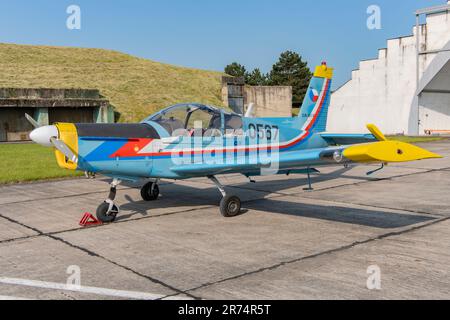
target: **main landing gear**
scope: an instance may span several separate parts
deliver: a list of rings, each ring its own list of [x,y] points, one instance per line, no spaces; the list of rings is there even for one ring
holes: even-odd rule
[[[117,214],[119,213],[120,209],[114,202],[116,195],[117,190],[117,186],[122,182],[118,179],[113,179],[110,185],[110,192],[108,198],[97,208],[96,215],[99,220],[104,223],[108,223],[113,222],[116,218]]]
[[[149,182],[142,187],[141,192],[141,196],[144,201],[154,201],[158,199],[159,195],[159,186],[158,188],[159,179],[154,182]]]
[[[241,210],[241,201],[239,197],[232,195],[227,195],[225,190],[223,186],[218,180],[215,176],[208,176],[208,177],[217,187],[221,193],[223,197],[220,203],[220,210],[221,214],[225,217],[234,217],[240,214]]]
[[[96,215],[99,220],[104,223],[109,223],[114,222],[121,209],[114,202],[117,191],[117,187],[122,181],[118,179],[114,179],[110,185],[110,192],[108,197],[97,209]],[[220,203],[220,212],[225,217],[235,217],[241,213],[241,201],[239,197],[234,195],[227,195],[227,194],[223,186],[214,175],[207,177],[217,186],[223,197]],[[159,180],[145,184],[141,189],[141,195],[143,200],[148,201],[154,201],[158,199],[159,195],[159,189],[158,184]]]
[[[313,186],[312,188],[311,175],[311,170],[308,166],[307,171],[308,187],[302,189],[305,191],[314,191]]]

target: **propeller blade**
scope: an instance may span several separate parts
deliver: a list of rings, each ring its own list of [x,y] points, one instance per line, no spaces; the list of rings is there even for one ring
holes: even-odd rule
[[[51,137],[50,140],[55,147],[57,149],[65,155],[68,159],[74,163],[78,163],[78,158],[68,146],[61,140],[60,140],[55,137]]]
[[[26,118],[31,124],[34,128],[38,128],[41,127],[38,122],[34,120],[35,119],[28,114],[26,112],[25,115]]]

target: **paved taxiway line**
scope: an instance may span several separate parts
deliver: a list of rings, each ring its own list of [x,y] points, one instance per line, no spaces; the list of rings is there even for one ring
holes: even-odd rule
[[[10,296],[4,296],[0,295],[0,301],[4,301],[21,300],[30,300],[26,298],[25,298]]]
[[[159,284],[175,292],[175,294],[169,295],[163,295],[155,299],[169,299],[173,296],[178,295],[185,296],[191,299],[198,299],[198,298],[181,290],[171,286],[161,280],[142,274],[131,268],[111,260],[85,248],[74,244],[61,238],[51,234],[46,234],[40,230],[21,223],[13,219],[4,217],[0,215],[3,218],[37,232],[37,236],[44,236],[49,238],[53,240],[59,241],[68,246],[86,253],[91,256],[95,256],[104,260],[109,263],[126,270],[131,272],[138,276],[139,276],[154,283]],[[0,278],[0,280],[9,278]],[[2,283],[7,284],[6,281]],[[82,228],[77,230],[83,230]]]
[[[144,300],[156,300],[161,299],[167,297],[167,295],[156,294],[152,293],[133,291],[129,291],[112,289],[95,287],[83,286],[69,285],[64,283],[48,282],[43,281],[22,279],[16,278],[12,278],[0,277],[0,284],[16,285],[20,286],[24,286],[47,289],[59,290],[93,294],[98,295],[131,299]]]

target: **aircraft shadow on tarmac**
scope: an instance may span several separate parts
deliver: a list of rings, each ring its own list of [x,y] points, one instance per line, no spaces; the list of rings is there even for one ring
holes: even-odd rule
[[[306,175],[297,175],[293,176],[290,176],[290,179],[277,179],[276,177],[271,179],[256,183],[252,183],[248,182],[229,185],[232,187],[239,187],[256,191],[271,192],[281,192],[288,189],[303,187],[307,187],[308,181]],[[348,168],[343,168],[329,173],[311,174],[311,178],[313,185],[319,183],[330,181],[340,178],[348,179],[355,181],[352,183],[377,181],[390,180],[390,178],[378,178],[375,176],[362,176],[344,175],[353,168]]]
[[[253,210],[267,211],[273,213],[352,224],[385,229],[393,229],[426,222],[435,219],[429,216],[414,214],[407,214],[384,211],[383,209],[370,209],[352,208],[334,205],[330,206],[292,202],[275,198],[263,199],[264,195],[296,187],[303,187],[306,183],[306,177],[295,177],[288,180],[275,180],[265,181],[257,184],[247,183],[231,185],[227,190],[231,193],[238,192],[243,201],[243,213]],[[187,185],[171,183],[165,183],[161,185],[162,196],[158,201],[150,202],[135,200],[128,195],[124,196],[129,202],[121,206],[123,215],[118,217],[118,221],[128,219],[136,216],[140,217],[151,216],[152,210],[158,208],[169,208],[174,209],[178,207],[195,206],[217,206],[220,200],[220,194],[214,186],[198,189]],[[339,170],[327,175],[313,177],[314,182],[329,180],[335,178],[342,177],[343,170]],[[379,179],[370,178],[350,177],[351,178],[362,179],[370,181]],[[254,187],[260,185],[258,189]]]
[[[433,217],[413,214],[407,214],[388,212],[380,210],[373,210],[335,206],[314,205],[284,201],[279,201],[275,199],[265,199],[258,201],[253,201],[244,205],[248,210],[264,210],[276,213],[309,218],[325,220],[343,223],[360,225],[370,227],[386,229],[391,229],[403,227],[426,222],[432,220],[436,220]]]

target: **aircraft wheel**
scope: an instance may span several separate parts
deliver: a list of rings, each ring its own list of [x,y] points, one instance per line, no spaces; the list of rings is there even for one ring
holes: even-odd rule
[[[239,197],[235,196],[226,196],[221,200],[220,204],[220,208],[221,214],[225,217],[234,217],[238,215],[241,211],[241,201]]]
[[[104,223],[109,223],[113,222],[116,218],[117,214],[119,213],[119,209],[117,205],[114,204],[110,213],[108,213],[109,207],[109,203],[105,202],[104,202],[97,208],[96,215],[98,219],[99,220]]]
[[[154,182],[150,182],[148,183],[142,187],[141,192],[141,196],[144,201],[153,201],[158,199],[159,195],[159,189],[158,184],[152,183]]]

